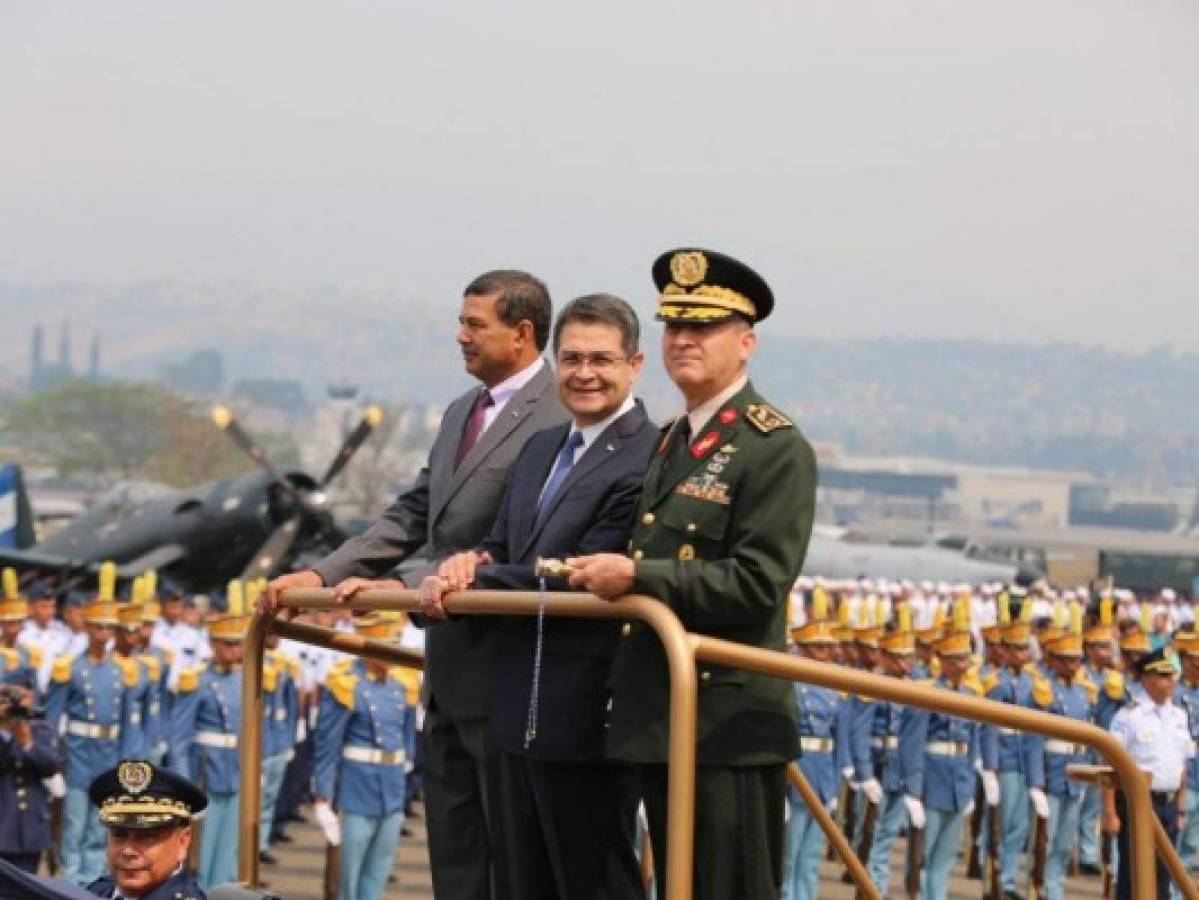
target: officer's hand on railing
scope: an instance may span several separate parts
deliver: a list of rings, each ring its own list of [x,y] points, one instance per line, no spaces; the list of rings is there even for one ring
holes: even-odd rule
[[[1046,796],[1042,789],[1034,787],[1029,789],[1029,796],[1033,806],[1036,815],[1041,818],[1046,819],[1049,817],[1049,808]]]
[[[1000,799],[1000,791],[998,779],[994,772],[988,770],[984,770],[980,773],[980,777],[986,803],[989,806],[995,806],[999,805]]]
[[[335,603],[342,604],[348,603],[357,593],[363,590],[403,590],[406,586],[401,579],[369,579],[353,577],[344,580],[335,586],[333,596]]]
[[[339,846],[341,842],[341,830],[337,814],[332,810],[328,802],[323,800],[317,800],[313,806],[314,817],[322,830],[328,843],[334,846]]]
[[[870,804],[875,805],[881,804],[884,794],[883,788],[878,780],[871,778],[862,783],[861,788]]]
[[[578,590],[589,592],[606,599],[615,599],[631,592],[634,586],[635,566],[633,560],[624,555],[611,553],[603,553],[586,556],[572,557],[565,560],[571,571],[569,578],[570,586]]]
[[[313,570],[306,570],[292,573],[277,577],[269,582],[259,599],[257,607],[259,612],[268,615],[278,615],[288,621],[291,617],[294,611],[281,608],[279,604],[281,594],[284,590],[296,588],[319,588],[324,587],[324,583],[320,575]]]
[[[476,567],[482,565],[489,565],[494,561],[488,552],[477,553],[473,550],[455,554],[442,561],[438,568],[438,575],[443,580],[445,591],[455,591],[467,589],[474,584]]]
[[[441,600],[442,596],[447,590],[445,583],[439,575],[431,575],[425,577],[418,590],[422,614],[429,619],[443,622],[449,618]]]
[[[910,795],[904,795],[903,801],[907,810],[909,819],[912,827],[919,829],[924,828],[926,819],[923,802],[917,797]]]

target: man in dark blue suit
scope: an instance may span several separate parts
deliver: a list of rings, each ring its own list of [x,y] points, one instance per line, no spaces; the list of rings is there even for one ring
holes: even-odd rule
[[[632,768],[605,761],[604,748],[609,669],[622,633],[618,622],[511,616],[495,622],[490,714],[491,733],[498,751],[500,808],[497,814],[510,896],[526,899],[638,898],[644,896],[633,846],[638,787]],[[558,395],[573,421],[532,436],[516,461],[494,528],[479,549],[450,556],[422,586],[422,604],[431,618],[444,618],[441,593],[470,587],[536,590],[535,559],[625,550],[646,469],[660,435],[631,391],[642,366],[637,316],[624,300],[599,293],[574,300],[561,312],[554,329]],[[566,590],[563,578],[546,589]]]

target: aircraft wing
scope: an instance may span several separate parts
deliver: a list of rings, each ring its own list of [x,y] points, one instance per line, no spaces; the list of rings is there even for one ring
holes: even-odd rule
[[[118,566],[118,576],[123,577],[135,577],[150,569],[161,571],[178,562],[188,555],[187,549],[180,544],[167,544],[154,549],[133,560],[124,563]]]

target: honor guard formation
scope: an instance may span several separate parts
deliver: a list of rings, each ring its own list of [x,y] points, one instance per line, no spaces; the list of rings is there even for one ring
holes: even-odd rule
[[[232,580],[219,594],[198,595],[151,571],[125,580],[106,562],[92,584],[5,570],[0,619],[0,896],[72,896],[70,884],[101,897],[181,900],[214,895],[237,880],[243,641],[253,611],[292,618],[278,600],[285,589],[331,587],[342,606],[294,618],[425,652],[424,674],[269,636],[263,672],[261,861],[272,866],[306,805],[332,853],[328,894],[351,900],[384,897],[416,798],[423,800],[433,894],[442,900],[665,897],[669,701],[667,660],[655,633],[641,622],[547,617],[451,616],[442,598],[458,590],[584,591],[606,599],[642,593],[671,607],[687,631],[1096,724],[1116,736],[1147,775],[1155,813],[1192,873],[1199,864],[1199,640],[1192,601],[1169,590],[1141,597],[1108,583],[1078,586],[827,580],[801,573],[815,515],[817,460],[793,418],[760,394],[749,377],[759,329],[776,304],[769,284],[746,264],[722,253],[687,246],[662,254],[650,267],[657,298],[658,354],[645,353],[638,316],[624,299],[603,292],[574,298],[554,316],[546,285],[521,270],[491,270],[468,283],[458,309],[457,343],[474,386],[450,402],[419,478],[366,532],[274,579]],[[1066,898],[1072,870],[1116,897],[1130,897],[1127,799],[1106,780],[1081,777],[1101,762],[1087,746],[705,663],[699,671],[693,895],[701,900],[820,897],[827,844],[820,820],[787,779],[794,764],[838,824],[881,894],[945,900],[958,861],[988,898]],[[655,425],[635,392],[644,366],[660,365],[677,389],[677,416]],[[352,615],[345,603],[367,588],[418,588],[421,612]],[[1158,896],[1177,890],[1161,868]]]

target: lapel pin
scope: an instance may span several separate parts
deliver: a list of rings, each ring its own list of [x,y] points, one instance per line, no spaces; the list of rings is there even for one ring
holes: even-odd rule
[[[606,446],[607,451],[610,452],[614,452],[615,448],[614,447],[610,442]]]

